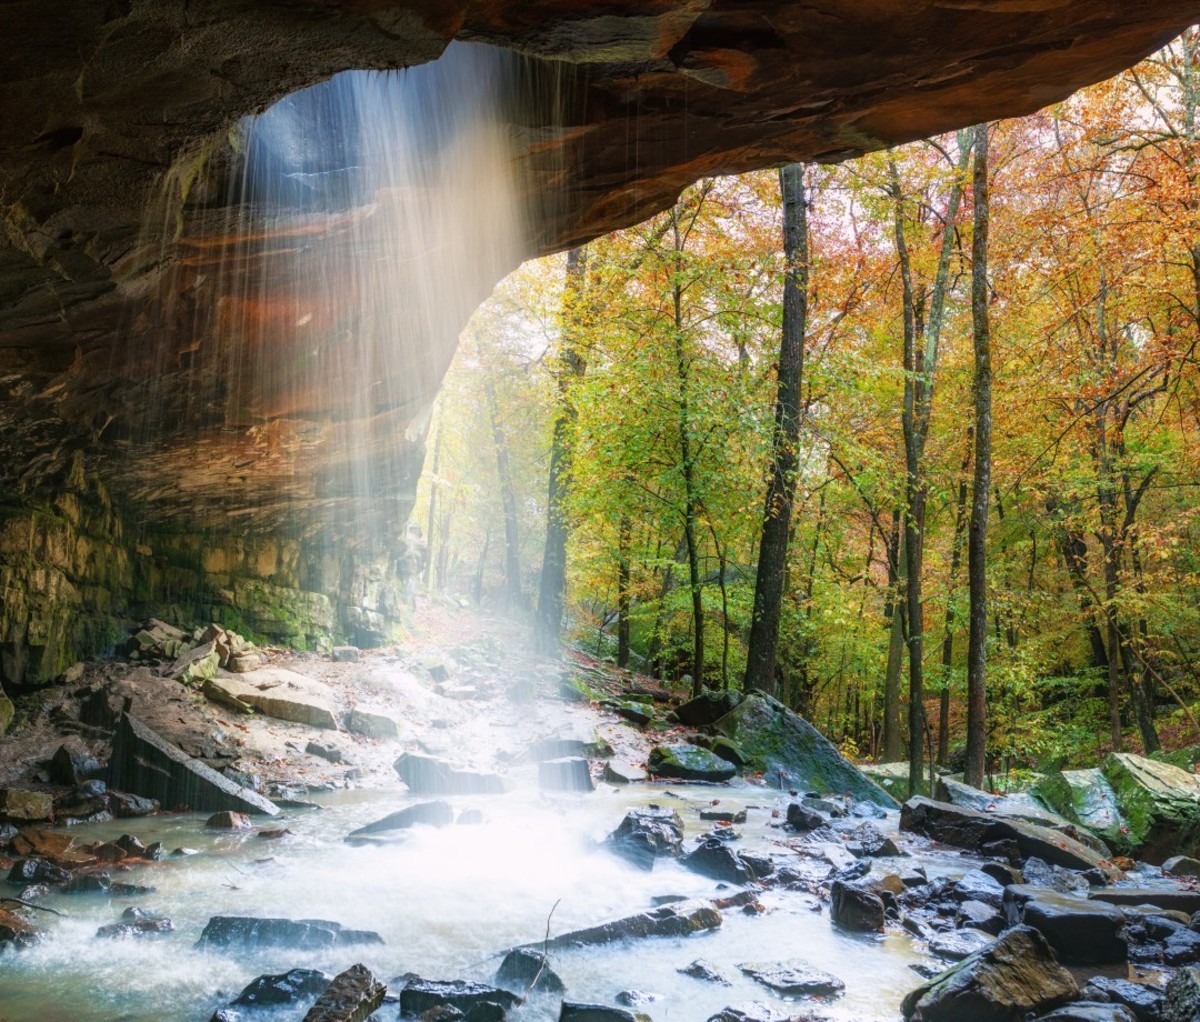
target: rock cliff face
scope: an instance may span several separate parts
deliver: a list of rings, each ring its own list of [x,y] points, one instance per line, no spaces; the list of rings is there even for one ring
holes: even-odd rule
[[[795,159],[834,160],[979,120],[1026,113],[1119,70],[1164,42],[1196,16],[1194,0],[861,0],[435,0],[303,0],[279,5],[246,0],[62,0],[54,5],[16,0],[0,11],[6,58],[0,66],[0,177],[5,231],[0,240],[0,501],[0,682],[26,684],[52,679],[78,655],[105,649],[126,619],[176,604],[180,615],[212,617],[266,638],[305,642],[328,629],[362,639],[385,637],[397,618],[406,520],[422,458],[425,414],[455,344],[449,329],[398,371],[406,387],[383,407],[340,409],[322,387],[269,387],[246,367],[297,359],[296,337],[283,328],[295,298],[272,270],[272,252],[336,246],[355,210],[304,218],[256,235],[254,217],[238,219],[240,237],[221,236],[237,154],[229,135],[240,118],[346,68],[400,68],[432,61],[455,39],[521,53],[526,99],[507,114],[533,213],[511,258],[557,250],[636,221],[668,205],[682,187],[703,175],[747,170]],[[255,280],[253,302],[213,293],[218,271]],[[331,279],[315,303],[334,310],[355,281]],[[259,352],[249,353],[230,316],[258,323]],[[465,290],[459,317],[495,283],[484,275]],[[143,230],[145,210],[164,194],[157,231]],[[347,329],[333,313],[315,329]]]

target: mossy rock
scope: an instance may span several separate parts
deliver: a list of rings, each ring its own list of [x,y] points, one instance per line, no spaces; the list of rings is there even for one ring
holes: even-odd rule
[[[864,764],[857,769],[878,785],[893,798],[899,802],[907,801],[913,793],[909,781],[909,764],[905,762],[894,762],[890,763]],[[930,796],[930,788],[928,778],[923,772],[922,780],[916,794]]]
[[[1195,775],[1171,765],[1132,754],[1110,752],[1101,765],[1101,769],[1115,796],[1128,828],[1130,842],[1147,862],[1160,863],[1170,855],[1200,855],[1200,780]]]
[[[1089,829],[1107,844],[1117,854],[1130,855],[1137,850],[1126,820],[1121,812],[1115,792],[1099,768],[1053,772],[1039,779],[1032,790],[1035,795],[1062,816]]]
[[[1158,750],[1150,754],[1149,758],[1174,766],[1189,772],[1193,772],[1196,765],[1200,760],[1200,745],[1193,745],[1181,749],[1173,750]]]
[[[15,708],[13,703],[1,689],[0,692],[0,736],[6,732],[12,721],[15,714]]]
[[[809,723],[774,698],[755,692],[750,694],[732,710],[714,723],[716,729],[738,744],[752,769],[763,774],[768,786],[797,789],[819,793],[849,794],[856,799],[873,802],[894,809],[898,803],[886,791],[854,766],[823,736]]]
[[[657,746],[651,751],[648,762],[650,772],[658,776],[698,781],[717,782],[728,780],[737,774],[737,767],[709,751],[698,746],[686,743],[666,746]]]

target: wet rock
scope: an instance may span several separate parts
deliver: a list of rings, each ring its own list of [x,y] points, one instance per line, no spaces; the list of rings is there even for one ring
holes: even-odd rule
[[[174,931],[175,927],[170,918],[154,917],[136,917],[100,927],[96,933],[97,938],[114,939],[133,939],[160,936]]]
[[[700,810],[699,816],[702,821],[717,822],[723,822],[733,824],[741,824],[747,821],[747,813],[745,809],[740,810],[724,809]]]
[[[1090,1002],[1075,1002],[1038,1017],[1034,1022],[1138,1022],[1136,1016],[1127,1008],[1121,1004]]]
[[[562,993],[565,987],[561,979],[551,967],[545,955],[540,952],[524,948],[518,948],[509,951],[501,963],[495,976],[496,985],[519,995],[531,989],[545,993]]]
[[[1032,856],[1026,860],[1022,869],[1023,884],[1044,887],[1066,894],[1086,891],[1089,884],[1083,873],[1075,870],[1050,864],[1035,856]]]
[[[994,936],[999,934],[1008,924],[1005,916],[997,907],[980,901],[969,900],[960,904],[955,916],[955,926],[960,927],[968,927],[983,931]]]
[[[624,1008],[587,1003],[564,1001],[560,1009],[559,1022],[650,1022],[650,1017],[642,1013],[628,1010]]]
[[[19,948],[31,946],[40,939],[40,931],[33,923],[0,904],[0,953],[8,946]]]
[[[197,943],[197,947],[234,948],[258,948],[279,947],[306,950],[314,950],[365,944],[382,944],[382,938],[372,931],[346,929],[339,923],[323,920],[293,920],[282,918],[268,918],[225,916],[214,916],[207,923]]]
[[[1163,988],[1144,983],[1137,983],[1127,980],[1096,975],[1090,979],[1082,991],[1082,998],[1086,1001],[1110,1002],[1124,1005],[1131,1010],[1140,1022],[1161,1022],[1165,1008],[1166,994]]]
[[[540,789],[548,791],[570,791],[589,792],[595,789],[592,781],[588,762],[585,758],[565,757],[540,762],[538,766],[538,781]]]
[[[699,980],[729,986],[730,982],[720,970],[712,963],[704,959],[696,959],[688,965],[675,971]]]
[[[548,942],[548,946],[554,948],[597,945],[619,940],[660,936],[683,936],[718,928],[722,921],[720,913],[711,902],[700,898],[661,906],[641,913],[559,935]]]
[[[1189,856],[1178,855],[1165,860],[1162,864],[1163,873],[1170,876],[1189,878],[1200,878],[1200,860]]]
[[[304,1022],[363,1022],[382,1006],[386,993],[386,987],[363,964],[355,964],[334,978],[304,1017]]]
[[[107,873],[83,873],[73,876],[61,889],[63,893],[74,894],[90,894],[97,893],[112,897],[131,897],[148,895],[156,892],[156,887],[149,885],[139,885],[113,881]]]
[[[885,908],[881,897],[867,886],[859,883],[835,880],[831,886],[831,900],[830,919],[836,925],[855,932],[873,932],[882,930],[885,922]]]
[[[108,796],[108,806],[114,816],[120,818],[131,818],[140,817],[152,814],[158,811],[160,806],[156,800],[126,793],[109,791]]]
[[[53,798],[50,793],[28,789],[10,787],[0,789],[0,815],[12,820],[38,821],[51,819],[54,813]]]
[[[699,695],[676,707],[673,712],[680,723],[689,727],[703,727],[714,723],[735,708],[744,698],[743,692],[735,691],[715,691],[706,689]]]
[[[828,825],[826,819],[813,809],[799,803],[794,802],[789,804],[786,815],[786,825],[795,831],[805,832],[819,829]]]
[[[715,755],[739,768],[744,767],[748,762],[747,758],[738,745],[730,739],[723,737],[717,737],[708,744],[709,750]]]
[[[614,759],[606,761],[603,772],[603,779],[611,783],[618,784],[635,783],[647,780],[649,775],[644,769],[628,760]]]
[[[393,718],[384,714],[357,708],[345,714],[343,718],[343,725],[348,732],[365,737],[384,740],[399,738],[399,726]]]
[[[728,713],[715,722],[715,728],[738,744],[752,769],[763,773],[768,785],[849,795],[857,799],[894,808],[896,801],[845,759],[836,748],[805,720],[771,697],[755,692],[747,696]]]
[[[651,750],[648,762],[649,769],[652,774],[665,777],[714,783],[728,780],[737,774],[737,768],[727,761],[700,747],[689,743],[681,743],[667,746],[657,746]]]
[[[393,765],[395,770],[413,792],[419,794],[445,795],[464,794],[502,794],[505,790],[504,780],[497,774],[461,769],[433,756],[419,753],[405,753],[397,759]]]
[[[960,961],[982,950],[992,943],[995,935],[975,929],[960,929],[937,934],[929,940],[929,949],[932,954],[948,961]]]
[[[1028,793],[1022,792],[1001,796],[985,792],[948,777],[941,777],[937,783],[938,798],[943,801],[990,814],[1031,823],[1054,830],[1064,831],[1099,851],[1107,852],[1085,828],[1080,828],[1077,822],[1046,808]]]
[[[850,821],[841,821],[838,826],[849,851],[857,857],[896,857],[904,854],[897,846],[892,838],[882,833],[873,823],[866,821],[850,827],[844,825]]]
[[[25,857],[17,860],[12,866],[7,876],[8,883],[24,886],[35,884],[44,884],[59,886],[67,883],[72,879],[69,872],[46,859],[38,857]]]
[[[743,963],[738,966],[740,971],[768,987],[786,996],[822,998],[836,997],[844,992],[845,984],[838,978],[813,966],[801,958],[772,963]]]
[[[1010,925],[1024,924],[1038,930],[1046,939],[1062,961],[1083,964],[1099,964],[1125,962],[1128,952],[1124,913],[1114,906],[1026,885],[1013,885],[1004,890],[1004,910]]]
[[[455,815],[453,807],[445,801],[437,800],[417,804],[398,811],[354,831],[346,838],[349,841],[375,834],[411,828],[413,825],[422,824],[437,827],[443,827],[454,823]]]
[[[335,662],[346,663],[357,663],[360,659],[360,650],[354,646],[334,646],[330,652],[331,659]]]
[[[1093,900],[1119,906],[1129,906],[1148,905],[1165,910],[1182,912],[1190,916],[1200,910],[1200,891],[1176,887],[1112,887],[1108,888],[1090,890],[1087,895]]]
[[[1099,853],[1062,833],[1012,818],[1005,818],[916,796],[905,803],[901,813],[900,830],[921,834],[945,844],[978,852],[987,843],[1007,839],[1015,841],[1024,857],[1035,856],[1054,864],[1080,870],[1098,868],[1107,873],[1115,872],[1114,867]]]
[[[124,713],[118,727],[109,764],[109,787],[153,799],[166,808],[174,810],[216,811],[227,810],[276,816],[279,807],[257,793],[237,785],[206,765],[190,757],[130,715]]]
[[[1200,961],[1200,934],[1187,929],[1183,929],[1167,936],[1163,942],[1162,953],[1162,959],[1165,964],[1174,966],[1195,964]]]
[[[74,849],[75,839],[69,835],[56,831],[50,831],[27,827],[15,833],[10,842],[10,847],[13,853],[20,856],[29,856],[48,859],[59,864],[86,861],[86,857]]]
[[[791,1016],[783,1013],[762,1002],[750,1001],[727,1007],[709,1018],[706,1022],[799,1022],[799,1019],[793,1020]]]
[[[908,762],[862,764],[859,768],[861,772],[884,790],[898,803],[902,803],[915,793],[911,791]],[[931,794],[927,775],[922,777],[917,794],[928,796]]]
[[[614,999],[619,1005],[636,1008],[648,1006],[662,999],[661,995],[656,993],[638,990],[626,990],[618,993]]]
[[[245,830],[252,829],[253,825],[248,816],[240,812],[224,811],[213,814],[205,821],[205,828],[213,830]]]
[[[1200,855],[1200,778],[1180,768],[1132,754],[1110,753],[1101,764],[1101,770],[1112,789],[1123,816],[1127,822],[1130,842],[1147,862],[1159,863],[1172,854]]]
[[[1018,925],[984,949],[968,957],[944,973],[908,994],[901,1003],[904,1019],[914,1022],[1014,1022],[1030,1013],[1047,1011],[1078,996],[1078,988],[1072,975],[1058,964],[1049,945],[1041,934],[1029,927]]]
[[[458,1009],[469,1017],[473,1009],[483,1004],[496,1004],[506,1012],[519,1002],[519,998],[507,990],[481,983],[460,980],[446,981],[429,980],[417,977],[409,980],[400,992],[400,1011],[402,1016],[418,1016],[432,1008],[447,1005]]]
[[[1005,863],[992,861],[984,863],[979,867],[980,871],[996,880],[1002,887],[1012,884],[1020,884],[1026,882],[1021,871]]]
[[[287,1004],[303,998],[320,995],[329,985],[332,979],[327,973],[312,969],[297,968],[281,974],[267,974],[261,975],[249,983],[231,1004],[236,1005],[253,1006]]]
[[[682,864],[692,871],[711,878],[738,884],[747,883],[754,879],[754,873],[734,850],[718,837],[706,837],[691,851],[683,857]]]
[[[1115,792],[1099,768],[1054,772],[1040,778],[1031,791],[1056,812],[1088,829],[1117,854],[1132,854],[1137,847],[1117,800]]]
[[[997,909],[1001,906],[1005,887],[990,875],[980,870],[971,870],[954,882],[950,894],[958,901],[978,901]]]
[[[656,858],[678,856],[682,851],[683,822],[678,813],[671,809],[652,805],[644,808],[630,810],[616,829],[610,834],[605,843],[613,851],[633,864],[647,870],[652,869]]]

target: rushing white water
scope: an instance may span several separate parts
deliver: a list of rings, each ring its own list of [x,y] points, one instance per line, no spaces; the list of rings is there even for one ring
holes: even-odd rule
[[[392,845],[352,847],[342,842],[345,833],[414,800],[406,792],[352,792],[329,798],[325,812],[297,813],[283,821],[294,835],[278,840],[205,832],[201,815],[156,817],[90,828],[76,836],[89,839],[133,830],[142,840],[200,849],[200,854],[134,869],[118,879],[157,886],[157,893],[134,899],[81,895],[52,897],[44,903],[70,913],[64,918],[48,917],[49,939],[37,947],[4,957],[0,1015],[8,1022],[205,1019],[258,974],[308,966],[334,972],[361,960],[386,981],[411,970],[429,978],[491,980],[503,948],[542,940],[553,905],[552,935],[648,908],[654,895],[719,895],[717,883],[668,862],[646,873],[595,847],[630,805],[655,800],[677,806],[692,835],[700,831],[698,813],[712,791],[694,790],[683,800],[658,787],[639,788],[549,797],[527,788],[501,796],[452,799],[459,808],[481,807],[488,816],[484,825],[415,828]],[[899,1000],[919,981],[907,965],[919,959],[907,936],[858,936],[837,931],[806,895],[780,891],[762,895],[767,913],[752,917],[730,909],[716,932],[685,938],[653,938],[551,953],[572,999],[611,1003],[619,991],[636,989],[661,995],[646,1011],[658,1022],[706,1019],[726,1005],[757,999],[793,1012],[807,1005],[836,1020],[898,1019]],[[218,914],[323,918],[379,932],[387,943],[327,952],[197,950],[193,945],[210,916]],[[847,982],[846,997],[827,1003],[783,1001],[736,970],[739,963],[800,956]],[[96,928],[115,921],[129,903],[161,911],[175,920],[175,933],[137,940],[98,940]],[[722,806],[752,805],[742,846],[763,844],[779,834],[768,827],[770,792],[747,788],[722,792]],[[714,962],[733,981],[729,988],[699,981],[676,972],[699,956]],[[535,997],[511,1014],[522,1021],[557,1019],[557,1001]],[[291,1008],[251,1011],[256,1020],[296,1019],[303,1013]],[[396,1006],[384,1006],[378,1018],[394,1018]]]

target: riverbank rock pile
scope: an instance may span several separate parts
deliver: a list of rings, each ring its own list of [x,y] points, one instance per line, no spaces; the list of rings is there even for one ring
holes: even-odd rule
[[[216,675],[218,669],[240,674],[255,670],[265,662],[265,656],[253,643],[234,632],[214,623],[187,631],[152,617],[133,634],[127,646],[129,660],[169,664],[168,674],[186,684],[197,684]]]

